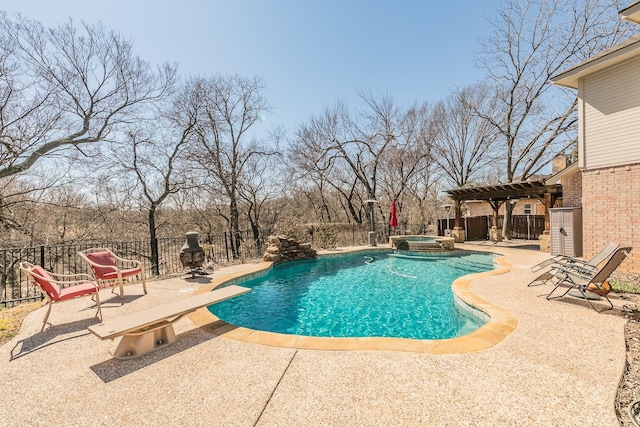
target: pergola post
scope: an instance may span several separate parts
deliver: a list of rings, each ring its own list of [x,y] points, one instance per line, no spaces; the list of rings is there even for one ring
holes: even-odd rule
[[[454,200],[455,206],[455,218],[454,227],[452,231],[452,235],[455,243],[463,243],[465,240],[465,231],[462,225],[462,200]]]
[[[540,251],[550,253],[551,251],[550,221],[550,210],[553,206],[558,197],[557,195],[548,192],[544,194],[544,223],[545,229],[543,233],[539,238],[540,244]]]
[[[490,241],[497,242],[502,242],[502,228],[498,228],[499,218],[499,209],[503,202],[494,200],[490,200],[488,201],[491,206],[493,210],[493,224],[490,229]]]
[[[550,213],[549,209],[553,206],[554,201],[552,200],[553,198],[551,194],[549,193],[545,193],[544,198],[544,224],[545,228],[544,230],[544,234],[549,234],[550,230]]]

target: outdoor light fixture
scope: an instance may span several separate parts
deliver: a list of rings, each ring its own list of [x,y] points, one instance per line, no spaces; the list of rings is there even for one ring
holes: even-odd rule
[[[368,236],[368,240],[369,246],[377,246],[376,237],[375,223],[374,218],[374,211],[373,207],[374,203],[380,203],[374,199],[368,199],[364,201],[368,206],[370,226],[370,230]]]

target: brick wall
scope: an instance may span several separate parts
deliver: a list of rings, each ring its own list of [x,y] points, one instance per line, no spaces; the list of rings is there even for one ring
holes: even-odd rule
[[[616,242],[623,246],[630,246],[634,249],[618,270],[625,272],[640,273],[640,163],[622,166],[582,171],[582,190],[584,255],[587,260],[609,242]]]
[[[582,207],[582,172],[578,171],[567,178],[566,182],[563,182],[563,207]]]

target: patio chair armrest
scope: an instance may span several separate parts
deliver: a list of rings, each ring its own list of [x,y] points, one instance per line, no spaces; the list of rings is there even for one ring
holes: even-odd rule
[[[100,289],[99,285],[95,282],[91,276],[84,274],[65,275],[49,273],[50,278],[46,278],[32,271],[28,273],[35,279],[40,279],[58,285],[63,285],[63,287],[75,285],[79,284],[92,283],[97,290]],[[76,277],[79,279],[68,279],[72,277]],[[66,279],[61,281],[59,278]]]
[[[577,277],[586,280],[590,281],[593,277],[593,274],[589,274],[580,270],[578,270],[570,268],[566,268],[561,266],[557,266],[556,269],[557,270],[565,274]]]
[[[86,280],[50,280],[50,282],[55,283],[59,285],[67,285],[67,286],[87,283],[91,283],[98,289],[100,288],[98,284],[91,278],[90,278]]]
[[[62,281],[73,281],[84,282],[93,281],[93,276],[85,273],[65,274],[61,274],[48,272],[55,279],[65,279]]]
[[[559,264],[573,266],[571,265],[591,266],[587,261],[581,259],[570,257],[563,257],[562,259],[558,261]]]
[[[565,265],[574,265],[578,264],[584,266],[589,265],[587,261],[580,259],[568,256],[562,255],[557,255],[549,259],[543,261],[531,267],[531,272],[536,272],[546,267],[554,264]]]
[[[124,263],[128,263],[135,264],[141,266],[142,264],[140,261],[131,259],[126,259],[118,256],[114,254],[111,255],[117,260]]]
[[[562,258],[562,256],[558,255],[556,256],[545,260],[531,267],[531,272],[536,272],[548,266],[559,262]]]
[[[568,270],[587,276],[591,276],[597,272],[597,267],[591,265],[586,263],[573,263],[569,264],[559,264],[558,267]]]

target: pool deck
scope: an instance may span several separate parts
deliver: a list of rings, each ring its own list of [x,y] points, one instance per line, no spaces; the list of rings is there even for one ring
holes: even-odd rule
[[[618,426],[614,408],[615,395],[625,362],[624,318],[596,312],[571,300],[548,301],[544,298],[551,286],[526,287],[535,276],[529,267],[549,257],[516,241],[493,245],[487,242],[462,244],[455,247],[501,253],[511,269],[500,275],[477,275],[467,284],[474,296],[488,302],[518,320],[512,331],[485,349],[467,352],[417,352],[411,349],[385,350],[326,350],[259,344],[259,333],[242,341],[233,336],[234,328],[217,325],[199,327],[199,314],[176,322],[177,342],[140,358],[124,361],[113,359],[108,352],[114,343],[97,339],[86,327],[99,323],[87,297],[54,305],[49,321],[55,325],[39,332],[46,307],[27,315],[19,335],[0,348],[0,369],[4,402],[0,409],[2,425],[12,426],[33,425],[207,425],[242,426],[341,425],[570,426]],[[217,280],[259,267],[255,264],[221,268],[212,275],[191,280],[184,277],[148,282],[149,293],[144,296],[141,285],[128,285],[122,300],[108,290],[101,291],[102,311],[106,321],[180,299],[210,288]],[[626,301],[612,299],[617,307]]]

